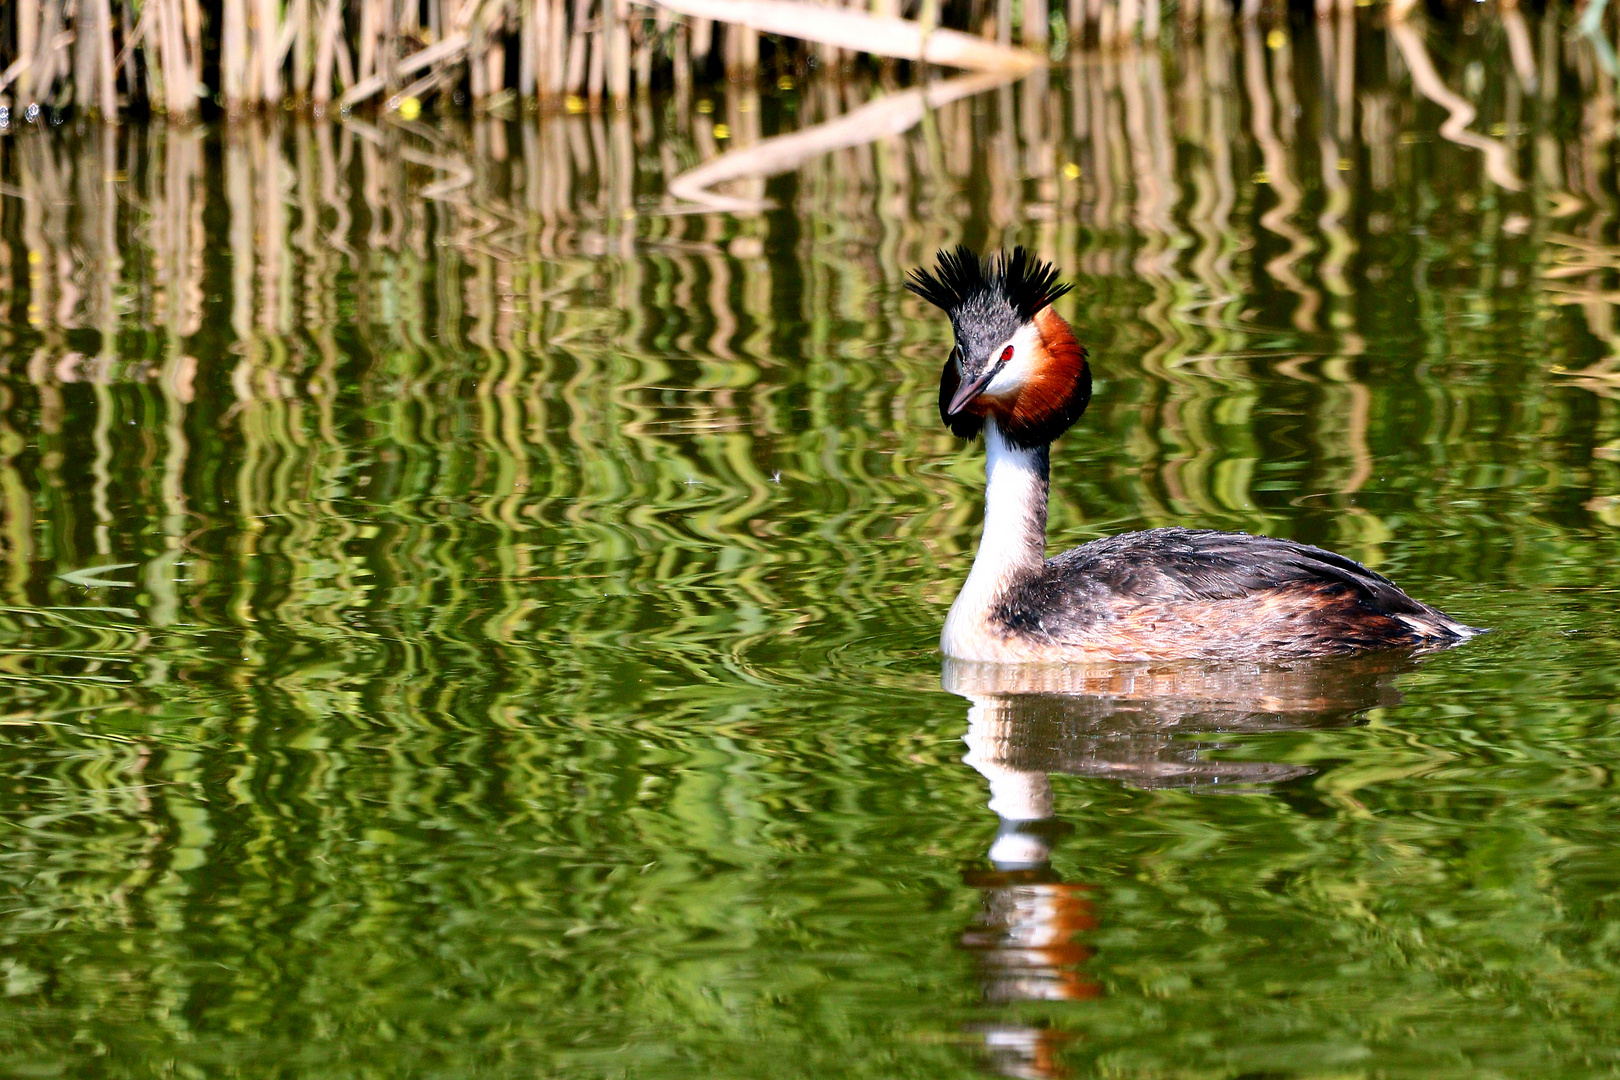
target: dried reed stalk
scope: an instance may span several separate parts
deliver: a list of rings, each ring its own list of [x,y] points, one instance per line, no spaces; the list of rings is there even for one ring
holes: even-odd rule
[[[630,40],[630,0],[612,0],[608,30],[607,65],[607,81],[609,91],[615,103],[621,106],[627,102],[629,97],[631,71]],[[609,11],[608,5],[604,3],[604,16]]]
[[[925,34],[920,24],[902,19],[882,18],[852,10],[823,7],[800,0],[655,0],[660,5],[689,16],[712,19],[757,31],[828,44],[881,56],[922,61],[972,70],[1007,72],[1029,71],[1042,61],[1035,55],[951,30],[937,29]]]

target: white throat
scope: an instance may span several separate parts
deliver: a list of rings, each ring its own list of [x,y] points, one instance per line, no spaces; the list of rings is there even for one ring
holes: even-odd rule
[[[983,533],[970,574],[948,614],[940,644],[945,654],[966,659],[998,659],[997,638],[1001,637],[989,621],[995,605],[1014,583],[1038,570],[1044,561],[1048,484],[1048,448],[1022,449],[1009,445],[993,418],[987,418],[984,428],[986,451],[986,499]]]

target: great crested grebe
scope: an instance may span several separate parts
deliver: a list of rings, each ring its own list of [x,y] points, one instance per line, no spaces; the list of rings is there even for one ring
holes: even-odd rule
[[[1058,282],[1056,269],[1031,257],[1022,247],[985,260],[961,246],[939,253],[937,271],[913,270],[906,287],[950,315],[956,343],[941,372],[940,415],[953,434],[970,439],[982,431],[987,448],[985,525],[973,567],[947,617],[940,644],[947,657],[1005,663],[1093,660],[1261,660],[1327,656],[1382,649],[1432,649],[1456,644],[1479,632],[1412,598],[1386,578],[1342,556],[1306,544],[1240,533],[1167,527],[1100,539],[1048,559],[1045,552],[1050,443],[1082,415],[1092,392],[1086,352],[1050,304],[1072,287]]]

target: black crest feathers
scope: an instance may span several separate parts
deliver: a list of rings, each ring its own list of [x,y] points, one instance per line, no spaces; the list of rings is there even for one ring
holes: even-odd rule
[[[1072,288],[1071,284],[1059,284],[1057,268],[1031,256],[1023,246],[982,259],[964,245],[958,245],[954,251],[940,250],[937,269],[933,274],[922,268],[913,269],[906,284],[907,289],[951,314],[985,293],[1004,301],[1014,309],[1020,319],[1026,321]]]

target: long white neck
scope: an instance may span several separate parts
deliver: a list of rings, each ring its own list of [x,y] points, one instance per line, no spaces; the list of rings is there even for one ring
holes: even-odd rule
[[[996,659],[986,654],[985,635],[995,633],[987,621],[996,604],[1013,584],[1038,570],[1044,561],[1048,489],[1048,447],[1025,449],[1009,446],[992,417],[984,423],[987,483],[983,533],[973,567],[946,620],[941,645],[945,654],[970,659]]]

